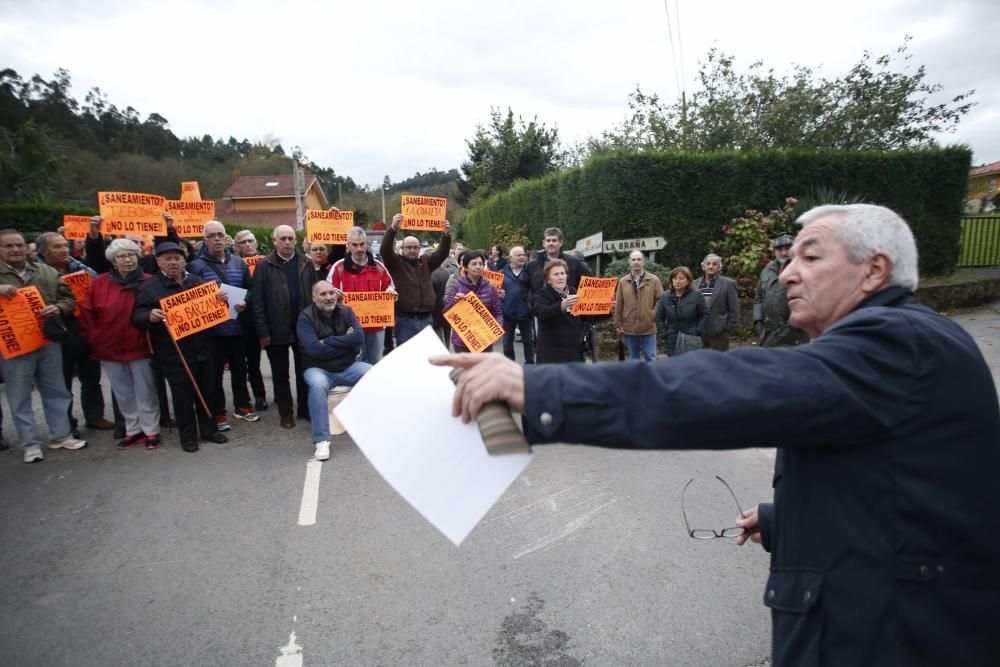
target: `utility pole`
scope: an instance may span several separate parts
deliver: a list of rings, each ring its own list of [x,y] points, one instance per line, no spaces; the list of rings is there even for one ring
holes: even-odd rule
[[[305,158],[302,152],[298,147],[294,147],[292,156],[293,160],[293,180],[296,208],[296,212],[297,230],[304,230],[305,214],[304,198],[305,190],[305,181],[303,165]]]
[[[387,174],[384,178],[383,183],[381,188],[382,208],[382,220],[383,224],[386,224],[386,218],[385,195],[389,187],[389,177]]]

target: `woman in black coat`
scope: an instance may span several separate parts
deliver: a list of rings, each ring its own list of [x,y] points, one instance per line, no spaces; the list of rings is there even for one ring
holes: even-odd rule
[[[699,343],[709,323],[709,309],[700,291],[693,288],[693,273],[686,267],[676,267],[669,274],[669,289],[664,291],[657,305],[655,317],[657,329],[665,338],[665,349],[668,356],[677,356],[678,333],[699,337]]]
[[[573,288],[567,286],[568,274],[568,266],[564,260],[556,259],[547,263],[542,271],[546,284],[535,296],[533,302],[533,311],[539,322],[536,352],[537,363],[549,363],[582,361],[581,340],[583,325],[580,317],[571,315],[570,311],[578,298]]]

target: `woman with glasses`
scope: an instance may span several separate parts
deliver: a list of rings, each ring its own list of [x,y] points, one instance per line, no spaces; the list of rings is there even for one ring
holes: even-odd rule
[[[675,267],[669,274],[668,283],[669,287],[662,295],[657,305],[655,317],[657,331],[664,337],[667,356],[674,356],[701,347],[701,340],[709,321],[709,311],[704,298],[699,290],[693,288],[694,277],[689,267]]]
[[[139,262],[142,250],[135,242],[127,239],[116,239],[106,248],[105,255],[112,269],[96,277],[80,307],[79,332],[89,343],[93,358],[101,361],[125,422],[125,438],[118,443],[118,449],[125,450],[142,443],[148,451],[159,448],[160,411],[155,379],[150,360],[150,352],[146,336],[131,324],[131,315],[138,285],[149,276],[140,269]]]

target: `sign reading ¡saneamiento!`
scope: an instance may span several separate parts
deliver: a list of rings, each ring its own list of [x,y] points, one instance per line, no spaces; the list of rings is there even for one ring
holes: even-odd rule
[[[61,281],[70,287],[76,301],[73,313],[74,316],[79,316],[82,303],[91,285],[92,281],[91,275],[86,270],[83,270],[61,276]]]
[[[403,217],[400,228],[418,231],[434,231],[443,232],[445,228],[444,224],[447,213],[447,199],[443,198],[411,195],[402,195],[401,202],[401,210]]]
[[[213,327],[230,319],[228,305],[217,298],[218,286],[214,281],[200,284],[187,290],[161,298],[159,303],[167,316],[166,326],[176,340],[186,337]]]
[[[89,232],[91,217],[89,216],[71,215],[67,214],[63,216],[63,235],[68,241],[81,240],[85,240]]]
[[[468,292],[457,300],[451,308],[444,313],[444,317],[468,349],[472,352],[481,352],[488,349],[505,333],[501,324],[497,322],[490,311],[474,293]]]
[[[215,201],[200,201],[166,200],[166,209],[174,219],[174,227],[179,237],[186,238],[203,238],[204,224],[215,219]]]
[[[344,305],[350,307],[354,312],[359,322],[363,328],[372,328],[393,327],[395,323],[395,295],[388,292],[344,292]]]
[[[306,210],[306,220],[307,242],[312,243],[346,245],[348,232],[354,225],[354,211],[327,211],[311,209]]]
[[[17,290],[12,298],[0,296],[0,352],[5,360],[30,353],[43,347],[49,342],[43,335],[40,313],[45,307],[44,300],[36,286],[28,286]]]
[[[166,222],[163,216],[166,203],[165,197],[140,193],[116,192],[98,192],[98,201],[100,213],[102,218],[101,231],[103,235],[138,235],[165,236],[167,232]]]
[[[613,307],[618,278],[599,278],[584,276],[579,279],[578,300],[572,309],[572,315],[597,315],[610,313]]]

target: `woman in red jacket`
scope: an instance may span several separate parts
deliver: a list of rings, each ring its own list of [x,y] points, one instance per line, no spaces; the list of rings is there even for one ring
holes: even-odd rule
[[[142,249],[133,241],[126,239],[115,239],[108,247],[105,254],[112,267],[111,271],[95,278],[80,308],[79,332],[90,344],[92,357],[102,362],[121,412],[125,418],[126,437],[118,443],[118,449],[124,450],[142,442],[147,450],[158,449],[160,412],[153,370],[150,364],[150,350],[145,334],[130,324],[137,286],[148,276],[138,267]]]

